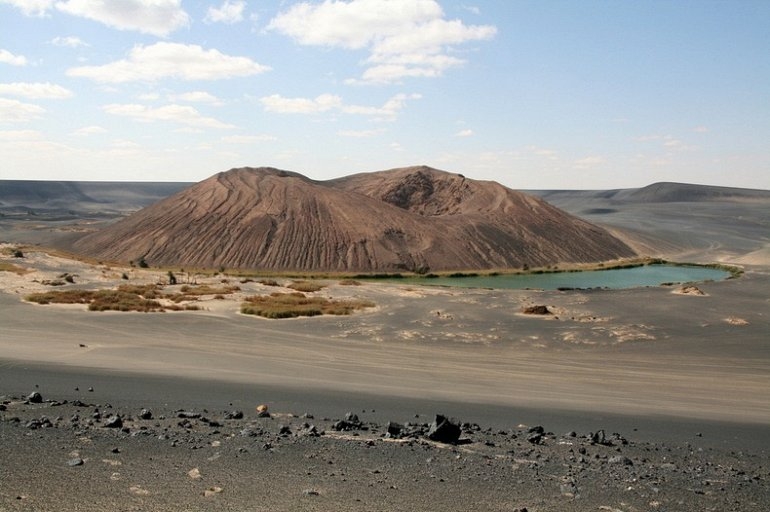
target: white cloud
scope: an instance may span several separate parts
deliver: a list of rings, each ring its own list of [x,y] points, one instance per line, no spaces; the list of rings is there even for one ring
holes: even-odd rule
[[[135,81],[154,81],[165,78],[175,78],[183,80],[214,80],[258,74],[269,70],[271,68],[259,64],[246,57],[228,56],[214,49],[206,50],[197,45],[188,45],[176,43],[160,42],[149,46],[135,46],[129,53],[127,58],[100,66],[87,66],[72,68],[66,71],[69,76],[89,78],[101,83],[121,83]]]
[[[650,134],[634,138],[638,142],[655,142],[660,143],[665,150],[672,151],[687,151],[696,149],[696,147],[687,144],[683,141],[671,135]]]
[[[141,100],[142,101],[154,101],[160,99],[161,95],[157,92],[147,92],[149,93],[144,93],[137,95],[137,99]]]
[[[69,90],[59,85],[48,83],[30,83],[16,82],[14,83],[0,83],[0,94],[15,96],[19,96],[34,99],[62,99],[72,97],[73,93]]]
[[[556,150],[531,145],[525,147],[520,151],[514,152],[515,155],[520,156],[527,158],[533,156],[550,160],[558,160],[559,156]]]
[[[188,15],[181,7],[181,0],[122,0],[118,1],[90,0],[65,0],[56,2],[57,9],[72,15],[90,19],[120,30],[133,30],[158,36],[163,37],[180,28],[188,26],[190,20]]]
[[[337,132],[338,135],[346,137],[357,138],[366,138],[375,136],[381,134],[385,130],[380,129],[376,130],[341,130]]]
[[[128,150],[137,149],[141,147],[138,143],[127,139],[115,139],[110,142],[110,147],[114,149],[121,150]]]
[[[79,37],[73,36],[69,36],[63,37],[59,36],[52,39],[51,43],[56,46],[76,48],[82,46],[90,46],[83,41]]]
[[[573,167],[577,169],[584,170],[591,169],[602,166],[607,163],[606,159],[601,156],[594,155],[578,159],[574,163]]]
[[[54,0],[0,0],[0,4],[8,4],[17,8],[22,11],[23,14],[27,16],[45,16],[48,10],[52,7]]]
[[[220,22],[228,24],[233,24],[243,20],[243,13],[246,3],[244,0],[225,0],[220,8],[209,7],[204,21],[215,23],[216,22]]]
[[[0,122],[26,122],[40,117],[45,111],[45,109],[37,105],[25,103],[15,100],[0,98]]]
[[[469,137],[473,135],[475,135],[474,134],[473,130],[469,129],[463,129],[455,134],[456,137]]]
[[[6,131],[0,131],[0,141],[8,142],[31,141],[42,140],[42,135],[39,131],[33,130],[8,130]]]
[[[222,142],[236,144],[251,144],[255,143],[273,141],[277,140],[276,136],[265,134],[260,135],[238,135],[226,136],[221,138]]]
[[[324,94],[320,95],[314,99],[300,98],[285,98],[277,94],[265,97],[259,99],[266,111],[282,113],[292,113],[309,114],[323,112],[342,106],[342,101],[340,97],[332,94]]]
[[[194,91],[185,93],[169,95],[169,101],[181,101],[195,103],[202,103],[214,106],[220,106],[224,104],[222,100],[207,92],[203,91]]]
[[[4,49],[0,49],[0,62],[1,62],[16,66],[25,66],[27,63],[27,59],[23,56],[19,56],[15,55],[9,51]]]
[[[447,54],[453,46],[468,42],[489,39],[497,33],[494,26],[467,26],[460,20],[446,20],[439,4],[434,0],[325,0],[322,4],[298,3],[274,18],[267,27],[292,37],[301,44],[370,50],[370,56],[365,63],[368,67],[364,72],[361,79],[350,79],[347,83],[391,83],[406,77],[433,77],[441,75],[446,69],[462,65],[465,61]]]
[[[347,114],[371,116],[377,119],[386,120],[393,120],[401,109],[405,108],[407,100],[422,98],[419,94],[399,94],[392,97],[379,107],[355,105],[346,105],[339,96],[328,94],[322,94],[314,99],[304,98],[287,98],[276,94],[259,99],[266,111],[282,113],[314,114],[334,110],[338,110]]]
[[[107,132],[107,130],[101,126],[91,125],[92,126],[87,126],[79,128],[80,129],[75,130],[74,134],[84,136],[98,134]]]
[[[102,107],[105,112],[114,115],[123,116],[146,122],[162,121],[175,123],[194,128],[213,128],[218,129],[233,128],[233,126],[222,122],[213,118],[202,116],[194,107],[172,104],[156,108],[147,107],[143,105],[133,104],[110,104]]]
[[[697,133],[707,133],[709,132],[709,128],[706,126],[701,125],[694,128],[693,131]]]

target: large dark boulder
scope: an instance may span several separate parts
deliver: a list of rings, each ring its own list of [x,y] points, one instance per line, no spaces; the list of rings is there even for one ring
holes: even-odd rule
[[[460,424],[455,420],[450,419],[438,413],[431,424],[427,436],[430,440],[443,443],[452,444],[456,444],[459,440],[461,432]]]

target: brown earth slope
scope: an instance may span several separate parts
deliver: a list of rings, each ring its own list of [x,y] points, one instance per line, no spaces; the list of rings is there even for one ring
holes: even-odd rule
[[[106,260],[137,261],[143,258],[151,265],[323,271],[471,270],[541,266],[565,262],[595,262],[633,256],[632,250],[603,229],[572,216],[535,197],[511,190],[493,182],[477,181],[426,167],[410,167],[319,182],[295,173],[269,168],[242,168],[220,173],[77,241],[74,247],[78,252]]]

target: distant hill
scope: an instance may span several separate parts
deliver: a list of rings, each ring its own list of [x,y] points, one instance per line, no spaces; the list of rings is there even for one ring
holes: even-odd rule
[[[553,190],[531,191],[529,192],[551,201],[559,203],[566,199],[586,200],[597,199],[620,203],[659,203],[682,202],[696,202],[728,200],[732,201],[749,200],[765,200],[770,199],[770,191],[766,190],[679,183],[671,182],[657,182],[641,188],[598,190]]]
[[[23,209],[53,212],[63,210],[81,212],[106,211],[129,213],[150,205],[190,185],[190,183],[158,182],[115,182],[69,181],[0,180],[0,210]]]
[[[666,182],[658,182],[639,189],[628,191],[624,198],[628,201],[645,202],[681,202],[710,201],[728,199],[732,200],[749,199],[770,199],[770,191],[728,187],[723,187]]]
[[[478,181],[427,167],[412,167],[358,175],[318,182],[296,173],[270,168],[241,168],[224,172],[184,189],[105,228],[75,241],[74,250],[103,260],[136,261],[143,257],[150,265],[281,270],[346,271],[409,271],[470,270],[540,266],[566,262],[594,262],[634,256],[634,251],[605,230],[558,209],[539,198],[509,189],[495,182]]]

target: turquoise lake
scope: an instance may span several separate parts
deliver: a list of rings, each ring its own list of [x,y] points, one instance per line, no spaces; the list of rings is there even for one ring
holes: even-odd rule
[[[553,290],[561,288],[596,288],[623,289],[639,287],[658,286],[665,283],[685,283],[723,280],[730,277],[730,273],[724,270],[695,266],[681,266],[657,264],[629,268],[575,272],[560,272],[537,274],[455,277],[422,277],[398,279],[397,283],[458,287],[504,289],[536,289]]]

